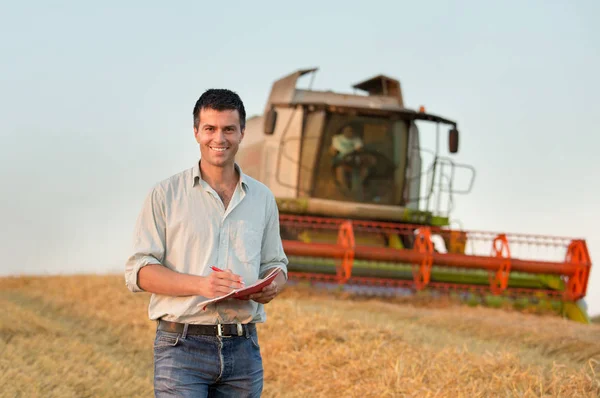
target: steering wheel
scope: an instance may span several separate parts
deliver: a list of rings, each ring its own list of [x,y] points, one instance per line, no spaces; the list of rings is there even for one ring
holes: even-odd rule
[[[356,168],[367,167],[369,171],[365,180],[376,177],[383,178],[390,177],[393,173],[395,169],[395,164],[389,158],[377,151],[364,148],[359,150],[355,150],[343,156],[340,160],[337,166],[345,166],[353,169]]]

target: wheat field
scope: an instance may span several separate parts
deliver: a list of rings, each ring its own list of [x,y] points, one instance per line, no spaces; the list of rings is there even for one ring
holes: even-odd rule
[[[486,308],[473,308],[443,301],[428,302],[357,298],[340,293],[318,291],[302,286],[289,286],[278,298],[267,306],[268,321],[258,327],[265,372],[264,397],[381,397],[404,396],[433,397],[482,397],[531,396],[600,397],[600,324],[582,325],[555,317]],[[121,275],[103,276],[11,277],[0,279],[0,301],[2,312],[0,319],[0,396],[6,397],[152,397],[152,348],[155,326],[147,317],[148,294],[133,294],[126,290]]]

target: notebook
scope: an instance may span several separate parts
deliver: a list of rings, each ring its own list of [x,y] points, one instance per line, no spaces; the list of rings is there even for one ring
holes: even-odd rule
[[[272,282],[282,270],[281,268],[274,268],[270,270],[264,278],[260,279],[255,283],[244,288],[238,289],[231,292],[225,295],[213,298],[199,303],[199,307],[205,310],[208,305],[232,298],[239,298],[247,296],[251,294],[258,293],[265,287],[271,284]]]

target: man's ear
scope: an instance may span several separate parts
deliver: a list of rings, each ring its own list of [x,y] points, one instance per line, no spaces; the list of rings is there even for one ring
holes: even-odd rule
[[[241,143],[244,137],[245,133],[245,128],[241,129],[241,134],[240,143]]]
[[[197,142],[199,143],[199,139],[198,134],[199,131],[198,126],[193,126],[193,128],[194,136]]]

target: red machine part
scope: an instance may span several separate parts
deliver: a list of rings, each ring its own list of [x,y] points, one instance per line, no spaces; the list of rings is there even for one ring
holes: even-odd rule
[[[414,246],[414,250],[419,254],[421,258],[419,263],[413,265],[413,271],[414,283],[417,290],[422,290],[429,284],[430,280],[431,270],[433,262],[433,250],[434,252],[433,244],[431,240],[431,232],[429,227],[419,229]]]
[[[338,244],[344,251],[341,263],[337,270],[337,274],[338,280],[342,283],[347,282],[351,276],[352,267],[354,259],[354,254],[355,242],[352,224],[349,220],[341,224],[340,227],[338,237]]]
[[[502,259],[499,268],[494,275],[491,271],[490,274],[490,285],[491,291],[495,294],[501,294],[507,287],[510,273],[511,257],[508,241],[505,234],[500,234],[493,240],[493,251],[494,257]]]
[[[574,240],[569,244],[565,262],[570,263],[574,271],[572,276],[570,276],[565,293],[568,300],[574,300],[585,295],[587,288],[587,283],[589,276],[591,262],[585,241],[581,240]]]
[[[410,287],[420,290],[429,287],[445,290],[478,290],[483,287],[455,284],[430,282],[431,265],[455,268],[487,269],[490,274],[490,286],[486,289],[496,295],[503,293],[531,294],[541,290],[531,289],[508,289],[508,279],[511,271],[538,274],[558,275],[567,280],[567,289],[563,292],[543,290],[549,296],[562,295],[563,299],[571,301],[585,297],[591,262],[585,241],[571,238],[536,235],[514,234],[499,234],[477,231],[455,231],[434,227],[403,224],[280,214],[280,224],[285,227],[298,230],[317,229],[338,230],[337,244],[312,242],[306,243],[295,240],[283,240],[284,250],[289,255],[341,259],[336,276],[329,275],[291,272],[289,276],[319,281],[335,281],[339,283]],[[354,259],[387,262],[399,262],[413,264],[413,281],[378,278],[352,277],[352,266]],[[414,237],[414,244],[412,250],[376,246],[356,245],[355,232],[366,232]],[[447,236],[453,235],[464,235],[471,246],[468,253],[435,252],[432,235]],[[562,261],[549,261],[536,259],[542,255],[538,252],[543,248],[565,253]],[[511,256],[511,247],[518,247],[523,255],[518,258]],[[492,256],[481,249],[492,246]]]

